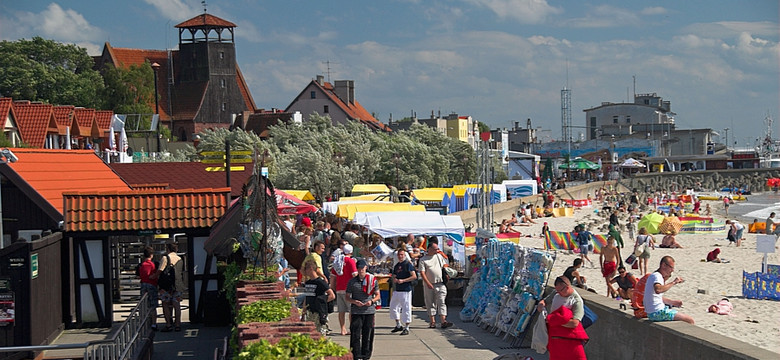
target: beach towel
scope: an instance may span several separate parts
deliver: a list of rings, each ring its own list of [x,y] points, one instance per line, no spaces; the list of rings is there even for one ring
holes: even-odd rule
[[[564,232],[549,231],[545,233],[545,249],[550,250],[574,250],[578,249],[578,245],[574,242],[576,237],[574,233]],[[593,247],[593,253],[601,253],[601,249],[606,246],[607,243],[606,236],[591,234],[590,241]]]
[[[719,315],[730,315],[733,310],[733,306],[728,299],[724,298],[717,303],[712,305],[708,308],[708,312],[715,313]]]
[[[638,318],[647,318],[647,313],[645,312],[644,303],[643,305],[645,286],[647,281],[651,274],[648,273],[638,280],[637,284],[635,285],[631,300],[631,305],[634,311],[634,316]]]

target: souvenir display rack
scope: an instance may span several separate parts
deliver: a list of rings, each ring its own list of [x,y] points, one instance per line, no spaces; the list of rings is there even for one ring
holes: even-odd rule
[[[509,242],[500,242],[492,238],[477,252],[477,261],[479,268],[472,276],[464,297],[464,306],[460,313],[461,320],[468,322],[472,321],[484,329],[498,336],[521,338],[530,323],[537,302],[542,299],[545,287],[549,279],[551,270],[555,260],[555,253],[526,247]]]

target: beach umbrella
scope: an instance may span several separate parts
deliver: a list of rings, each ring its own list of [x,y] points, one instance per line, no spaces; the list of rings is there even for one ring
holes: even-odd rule
[[[277,213],[280,215],[292,215],[305,214],[311,212],[316,212],[317,208],[281,190],[275,189],[276,200],[277,204]]]
[[[650,234],[657,234],[659,231],[659,225],[664,221],[664,216],[660,214],[655,213],[651,213],[644,216],[638,223],[638,228],[645,227]]]
[[[581,169],[590,170],[596,170],[600,168],[599,165],[586,159],[578,157],[568,162],[568,168],[571,170],[583,170]],[[567,164],[561,164],[558,169],[567,169]]]
[[[110,127],[109,147],[110,150],[115,151],[116,151],[116,147],[115,132],[113,127]]]
[[[668,217],[665,217],[661,223],[658,227],[659,233],[665,234],[672,230],[675,230],[675,233],[679,233],[683,226],[683,224],[680,219],[676,216],[672,216]]]
[[[621,167],[630,168],[641,168],[645,167],[645,165],[639,161],[632,158],[628,158],[620,165]]]

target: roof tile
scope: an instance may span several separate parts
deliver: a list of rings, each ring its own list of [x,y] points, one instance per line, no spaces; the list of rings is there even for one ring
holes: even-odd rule
[[[227,211],[227,196],[229,188],[204,189],[191,189],[156,191],[121,191],[89,192],[65,192],[63,195],[67,210],[65,217],[65,231],[93,231],[142,230],[193,228],[209,228]]]
[[[129,186],[114,172],[91,150],[36,149],[32,148],[12,148],[19,161],[7,165],[55,209],[63,213],[63,199],[62,192],[67,191],[130,191]]]
[[[16,101],[13,105],[18,127],[22,140],[28,145],[35,148],[44,148],[47,133],[51,132],[58,133],[57,125],[53,110],[53,106],[49,104],[37,103],[32,103],[28,101]]]
[[[113,171],[129,184],[143,184],[131,186],[136,190],[147,189],[154,189],[158,191],[163,185],[170,189],[188,189],[226,187],[226,172],[218,172],[206,171],[207,165],[197,162],[168,162],[166,163],[113,163],[109,164]],[[244,164],[245,171],[231,171],[231,194],[233,198],[240,196],[242,187],[252,174],[252,164]],[[176,201],[175,198],[165,199],[159,199],[164,202]]]
[[[233,23],[210,14],[204,13],[176,25],[174,26],[177,28],[202,27],[206,26],[211,27],[238,27]]]

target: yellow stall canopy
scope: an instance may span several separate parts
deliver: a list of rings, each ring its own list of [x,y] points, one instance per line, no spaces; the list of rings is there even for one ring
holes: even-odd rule
[[[314,201],[315,199],[313,195],[310,191],[306,190],[281,190],[301,200],[306,201]]]
[[[360,212],[386,212],[409,211],[426,211],[425,205],[412,205],[409,203],[393,203],[377,202],[375,203],[365,203],[343,204],[338,204],[337,216],[351,220],[354,218],[355,213]]]
[[[371,201],[386,202],[390,202],[390,198],[388,197],[384,197],[383,199],[377,200],[375,199],[385,194],[367,194],[365,195],[353,196],[347,197],[343,197],[339,198],[339,202],[348,201]]]
[[[368,194],[384,194],[389,193],[389,190],[385,184],[355,184],[352,189],[352,195],[354,196]]]
[[[431,201],[431,202],[435,201],[440,202],[443,200],[444,196],[448,191],[444,189],[438,188],[425,188],[421,189],[417,189],[413,190],[415,197],[420,201]]]

